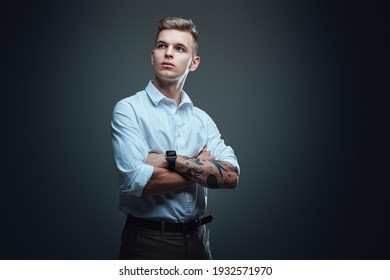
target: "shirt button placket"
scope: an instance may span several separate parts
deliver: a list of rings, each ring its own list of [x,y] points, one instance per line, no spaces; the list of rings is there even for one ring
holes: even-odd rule
[[[176,139],[177,147],[179,154],[183,152],[184,152],[185,145],[184,140],[184,125],[179,115],[179,111],[177,111],[176,114],[175,118],[176,132]]]
[[[180,116],[180,110],[177,110],[175,115],[174,120],[176,131],[175,137],[177,149],[178,154],[184,154],[185,152],[185,135],[184,122],[183,122],[181,117]],[[185,201],[185,220],[188,221],[190,220],[193,214],[193,203],[194,203],[192,194],[184,191]]]

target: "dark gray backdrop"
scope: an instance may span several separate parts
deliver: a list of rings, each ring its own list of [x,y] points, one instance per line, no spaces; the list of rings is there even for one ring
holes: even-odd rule
[[[149,57],[154,41],[157,23],[162,16],[178,16],[192,18],[199,28],[201,65],[187,80],[185,87],[196,105],[208,112],[216,122],[226,142],[236,151],[242,170],[239,188],[232,191],[210,190],[209,210],[216,218],[210,226],[213,254],[216,259],[389,259],[389,204],[388,101],[389,10],[379,3],[351,3],[320,1],[125,1],[36,1],[20,2],[2,7],[2,63],[3,67],[2,84],[2,158],[0,259],[116,259],[118,251],[120,234],[125,217],[117,209],[118,186],[111,153],[110,126],[111,111],[117,101],[144,88],[153,74]]]

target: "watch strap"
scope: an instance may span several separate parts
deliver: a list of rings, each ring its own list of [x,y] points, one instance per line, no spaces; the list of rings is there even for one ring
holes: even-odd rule
[[[166,152],[166,158],[168,162],[168,170],[173,171],[175,171],[176,158],[177,158],[176,152],[173,150],[169,150],[167,151]]]

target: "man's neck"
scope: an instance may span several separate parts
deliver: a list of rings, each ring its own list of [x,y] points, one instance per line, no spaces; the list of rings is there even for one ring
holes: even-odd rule
[[[176,101],[178,107],[181,101],[181,94],[184,83],[184,81],[182,82],[169,82],[163,81],[157,77],[155,77],[153,81],[154,86],[165,96]]]

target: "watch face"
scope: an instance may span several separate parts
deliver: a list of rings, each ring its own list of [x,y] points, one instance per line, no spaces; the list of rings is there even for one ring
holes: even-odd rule
[[[176,152],[171,150],[166,152],[167,157],[175,157],[176,156]]]

